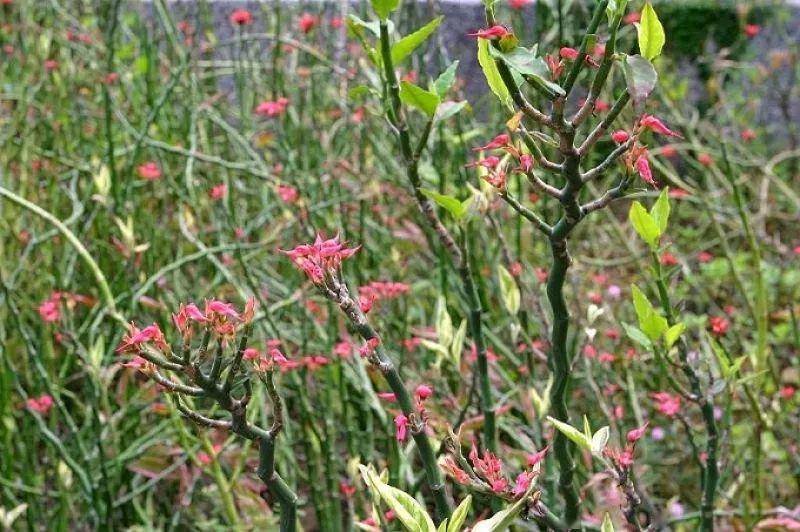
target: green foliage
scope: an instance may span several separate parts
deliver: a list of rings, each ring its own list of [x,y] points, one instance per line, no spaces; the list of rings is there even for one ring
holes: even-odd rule
[[[650,61],[652,61],[660,55],[665,42],[665,35],[663,27],[651,3],[647,1],[641,13],[641,20],[637,27],[638,41],[639,49],[641,55]]]
[[[402,38],[393,44],[391,48],[391,53],[392,61],[395,66],[399,65],[413,53],[419,46],[425,42],[432,33],[436,30],[443,20],[444,16],[439,16],[434,19],[416,31]]]
[[[507,88],[503,82],[492,55],[489,50],[490,46],[489,42],[484,39],[477,39],[478,55],[478,61],[481,67],[488,85],[491,90],[505,107],[512,108],[512,98]]]

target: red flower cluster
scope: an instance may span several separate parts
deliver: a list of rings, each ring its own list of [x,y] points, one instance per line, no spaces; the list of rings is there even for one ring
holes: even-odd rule
[[[269,118],[279,116],[284,113],[290,102],[288,98],[282,97],[274,101],[264,101],[258,104],[255,110],[255,114]]]
[[[342,261],[354,255],[359,247],[347,248],[345,243],[341,242],[338,235],[331,239],[325,240],[318,234],[314,244],[302,244],[291,250],[283,252],[291,259],[294,264],[305,272],[314,284],[320,284],[324,282],[326,275],[334,274],[340,267]]]

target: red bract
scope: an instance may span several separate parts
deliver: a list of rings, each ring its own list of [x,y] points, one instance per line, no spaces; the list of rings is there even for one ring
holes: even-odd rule
[[[647,156],[646,149],[645,152],[636,159],[635,166],[637,171],[644,181],[655,188],[658,187],[657,186],[654,180]]]
[[[408,419],[405,415],[401,413],[394,417],[394,422],[396,429],[396,437],[397,441],[401,442],[405,440],[407,436],[408,426]]]
[[[461,468],[456,463],[454,459],[450,456],[446,456],[440,463],[440,466],[445,473],[461,485],[468,485],[470,481],[469,475]]]
[[[46,415],[53,406],[54,402],[51,396],[46,394],[40,396],[36,398],[29,398],[26,402],[26,407],[30,410],[34,412],[38,413],[42,415]]]
[[[231,13],[230,18],[231,23],[240,26],[248,25],[252,23],[253,19],[252,14],[248,10],[244,9],[236,9]]]
[[[646,422],[643,426],[629,431],[626,436],[626,440],[630,443],[634,443],[643,437],[650,422]]]
[[[298,200],[299,196],[297,189],[291,186],[287,185],[280,184],[276,186],[276,192],[280,199],[286,203],[294,203]]]
[[[744,27],[744,33],[748,38],[752,38],[759,34],[761,30],[761,26],[754,24],[746,24]]]
[[[523,471],[517,476],[515,480],[515,484],[512,490],[512,494],[516,497],[520,497],[526,493],[530,487],[531,483],[536,476],[535,472],[527,471]]]
[[[644,114],[640,119],[640,126],[645,129],[649,129],[654,132],[660,134],[671,137],[677,137],[681,138],[681,135],[671,130],[658,118],[652,115]]]
[[[504,133],[498,135],[490,142],[484,146],[473,148],[473,151],[485,151],[498,149],[503,148],[509,145],[510,139],[510,135]]]
[[[258,104],[255,110],[255,114],[270,118],[278,116],[284,113],[290,102],[288,98],[282,97],[274,101],[264,101]]]
[[[300,245],[292,250],[282,252],[286,254],[296,266],[303,270],[316,285],[323,282],[326,274],[334,274],[339,268],[342,261],[354,255],[359,247],[347,248],[345,243],[341,242],[338,235],[332,239],[324,240],[322,236],[318,234],[314,243]]]
[[[619,130],[614,132],[611,136],[613,141],[618,144],[625,143],[630,137],[629,133],[623,130]]]
[[[501,25],[496,25],[489,28],[480,30],[474,33],[467,34],[470,36],[479,38],[484,39],[493,39],[505,37],[505,36],[510,34],[507,28]]]
[[[303,13],[298,21],[298,27],[304,34],[308,34],[317,24],[317,18],[309,13]]]
[[[531,3],[532,0],[509,0],[509,6],[513,9],[517,10],[521,10],[526,6]]]
[[[559,50],[559,54],[561,58],[573,61],[577,59],[579,54],[578,50],[568,47],[563,47]]]
[[[415,391],[415,395],[421,400],[425,400],[433,395],[433,389],[429,386],[424,384],[420,384]]]
[[[726,317],[720,316],[714,316],[709,318],[709,326],[711,330],[712,334],[718,337],[724,336],[727,332],[729,328],[730,324]]]
[[[61,316],[59,302],[61,298],[61,294],[58,292],[52,292],[49,298],[40,304],[37,310],[42,320],[49,323],[58,321]]]
[[[544,459],[549,449],[549,445],[539,451],[535,453],[527,455],[526,459],[528,467],[533,467]]]
[[[132,322],[129,326],[127,334],[123,336],[122,340],[116,350],[119,353],[138,353],[144,344],[151,343],[155,344],[160,350],[165,351],[169,349],[164,336],[158,325],[154,323],[140,330]]]
[[[651,394],[651,396],[656,402],[656,410],[667,417],[673,417],[680,412],[681,402],[681,397],[677,395],[673,395],[667,392],[656,392]]]
[[[209,197],[213,200],[219,200],[225,197],[227,190],[227,185],[223,183],[219,183],[221,184],[216,185],[210,189],[209,193]]]
[[[502,469],[502,463],[498,457],[489,451],[485,449],[482,459],[479,455],[477,448],[473,442],[469,457],[475,471],[480,476],[487,482],[492,490],[497,493],[502,493],[508,486],[508,480],[503,476]]]
[[[159,179],[162,175],[161,170],[157,163],[151,161],[141,165],[137,167],[137,172],[140,178],[151,181]]]
[[[500,157],[494,156],[490,156],[471,163],[469,163],[464,167],[470,168],[479,166],[490,170],[496,168],[501,161]]]

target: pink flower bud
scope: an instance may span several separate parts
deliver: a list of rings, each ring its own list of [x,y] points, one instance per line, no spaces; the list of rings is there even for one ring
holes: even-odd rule
[[[559,52],[561,58],[573,61],[577,59],[579,54],[578,50],[568,47],[562,47]]]
[[[433,395],[433,389],[429,386],[424,384],[420,384],[415,390],[415,394],[420,400],[424,400],[428,398]]]
[[[629,443],[634,443],[643,437],[646,431],[649,422],[646,422],[644,425],[638,428],[630,430],[627,434],[626,438]]]
[[[612,134],[612,138],[615,143],[620,144],[625,143],[630,137],[627,131],[622,130],[618,130]]]

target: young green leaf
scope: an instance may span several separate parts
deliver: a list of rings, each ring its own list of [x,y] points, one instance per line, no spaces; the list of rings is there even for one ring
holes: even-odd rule
[[[378,475],[372,466],[359,465],[362,477],[373,493],[373,498],[376,492],[388,507],[393,510],[397,518],[409,532],[436,532],[436,527],[424,507],[410,495],[385,483],[383,479]]]
[[[550,416],[547,416],[547,420],[551,422],[561,433],[574,443],[583,449],[589,451],[591,450],[591,443],[589,438],[582,432],[568,424],[560,421]]]
[[[610,430],[608,426],[604,426],[596,432],[594,434],[591,439],[591,452],[595,455],[600,456],[606,446],[610,435]]]
[[[435,114],[434,119],[435,122],[441,122],[457,114],[468,105],[468,101],[464,100],[462,101],[446,101],[441,103],[438,107]]]
[[[472,498],[469,494],[455,509],[452,514],[446,527],[446,532],[460,532],[471,508]]]
[[[485,39],[477,39],[478,53],[478,60],[491,91],[497,96],[501,103],[511,110],[513,110],[513,103],[510,94],[501,77],[494,60],[489,50],[490,46],[489,42]]]
[[[400,98],[404,103],[420,110],[428,116],[432,118],[435,114],[440,101],[439,96],[431,92],[425,90],[407,81],[401,81],[400,92]]]
[[[628,1],[629,0],[610,0],[606,8],[606,12],[608,19],[610,25],[616,16],[620,16],[620,17],[624,14]]]
[[[439,76],[433,83],[433,90],[440,98],[444,98],[454,84],[459,61],[456,60],[443,72]]]
[[[456,220],[460,220],[467,213],[469,205],[472,200],[472,195],[463,202],[451,196],[441,194],[432,190],[426,189],[420,189],[421,192],[452,215]]]
[[[650,2],[647,2],[642,10],[640,22],[637,27],[639,49],[642,56],[651,61],[660,55],[665,42],[665,35],[663,27],[657,15]]]
[[[447,347],[451,345],[453,338],[453,329],[452,320],[447,310],[445,297],[439,296],[435,310],[435,326],[439,343],[444,346]]]
[[[670,349],[674,344],[681,336],[685,329],[685,323],[679,322],[672,326],[664,332],[664,339],[667,349]]]
[[[601,526],[601,532],[615,532],[615,529],[613,525],[612,521],[608,512],[605,512],[603,520]]]
[[[531,82],[535,84],[539,88],[547,93],[549,97],[563,96],[565,92],[559,85],[550,81],[550,70],[543,58],[537,56],[535,48],[529,49],[518,46],[507,52],[503,52],[493,47],[489,47],[490,55],[505,62],[511,70],[523,75],[534,78]]]
[[[646,349],[652,350],[653,345],[649,338],[638,328],[626,323],[621,323],[628,337]]]
[[[444,17],[440,16],[434,19],[427,24],[416,31],[404,37],[392,45],[391,50],[391,56],[393,64],[397,66],[403,61],[431,35],[438,27],[441,23]]]
[[[453,335],[453,339],[449,349],[455,367],[460,367],[461,356],[463,349],[463,345],[466,338],[467,327],[468,323],[466,319],[463,319]]]
[[[651,341],[656,342],[668,328],[668,321],[658,313],[646,297],[637,286],[633,285],[631,288],[634,305],[639,322],[639,327]]]
[[[509,530],[510,526],[527,502],[530,491],[512,505],[494,515],[489,519],[480,521],[472,528],[472,532],[504,532]]]
[[[372,5],[373,9],[378,16],[382,20],[387,20],[390,14],[399,7],[400,0],[370,0]]]
[[[657,74],[652,64],[645,58],[639,55],[629,55],[624,57],[623,70],[628,92],[635,105],[640,105],[648,97],[655,87],[657,80]]]
[[[663,235],[667,228],[670,212],[670,206],[668,196],[668,187],[665,187],[661,192],[657,200],[654,204],[650,211],[650,215],[656,223],[659,229],[659,233]]]
[[[629,219],[634,228],[641,238],[653,249],[657,248],[661,232],[657,223],[654,219],[638,201],[634,201],[631,205],[629,212]]]
[[[520,304],[520,291],[518,286],[512,275],[508,271],[502,264],[497,264],[497,270],[499,279],[502,298],[505,306],[510,314],[515,315],[519,312]]]

